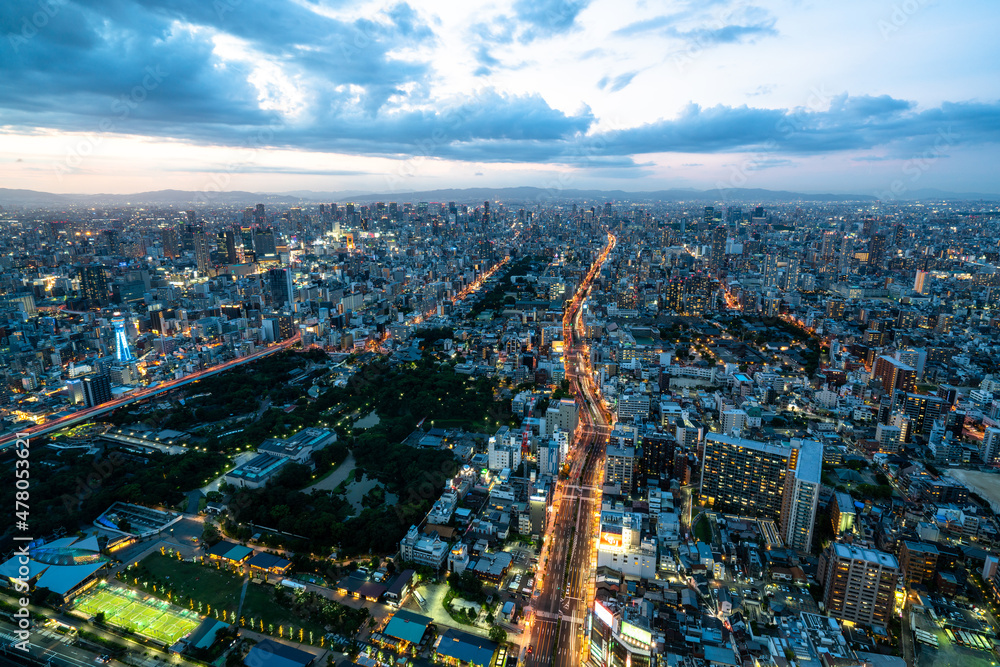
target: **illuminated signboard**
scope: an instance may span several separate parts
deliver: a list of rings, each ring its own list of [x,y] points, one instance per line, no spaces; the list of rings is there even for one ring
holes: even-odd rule
[[[602,531],[600,535],[600,546],[606,546],[620,548],[623,546],[622,534],[604,532]]]
[[[622,624],[620,634],[624,637],[628,638],[644,646],[648,646],[652,644],[652,637],[650,632],[643,629],[630,623],[623,621]]]
[[[613,627],[613,614],[598,601],[595,600],[595,605],[594,610],[597,617],[609,627]]]

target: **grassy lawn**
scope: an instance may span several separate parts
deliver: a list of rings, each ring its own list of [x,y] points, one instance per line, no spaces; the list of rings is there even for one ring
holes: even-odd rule
[[[234,612],[238,606],[242,583],[242,579],[227,571],[192,563],[181,561],[176,558],[153,553],[141,562],[152,577],[165,583],[175,600],[184,607],[189,607],[188,600],[192,599],[196,602],[201,602],[215,609],[228,609]],[[129,584],[134,584],[132,571],[126,571]],[[155,596],[165,598],[166,594],[160,595],[159,586]],[[141,577],[138,585],[142,585]]]
[[[242,578],[226,570],[184,561],[154,553],[143,560],[140,565],[149,573],[145,579],[154,579],[163,583],[171,595],[172,602],[188,610],[194,600],[193,610],[198,611],[198,602],[203,604],[202,613],[207,614],[208,604],[214,610],[225,610],[232,615],[237,611],[243,584]],[[326,632],[321,625],[300,617],[277,603],[272,584],[248,584],[242,615],[248,625],[251,618],[255,620],[255,629],[260,630],[260,620],[264,621],[266,632],[267,624],[284,627],[293,626],[297,634],[299,627],[304,628],[306,635],[312,630],[317,638]],[[159,585],[154,593],[151,586],[142,590],[161,599],[167,599],[167,595]],[[136,572],[132,570],[125,572],[128,585],[135,585]],[[142,587],[143,577],[139,576],[138,587]]]
[[[269,623],[274,625],[293,626],[297,634],[299,627],[303,628],[308,642],[308,633],[312,631],[317,640],[326,632],[322,626],[310,620],[301,618],[289,610],[278,605],[276,601],[273,587],[269,585],[255,585],[251,584],[247,590],[243,608],[243,615],[249,626],[249,619],[253,618],[258,626],[254,629],[260,630],[260,619],[264,618],[265,624]]]
[[[710,545],[712,544],[712,531],[711,526],[705,514],[701,514],[696,519],[692,528],[694,534],[696,538]]]

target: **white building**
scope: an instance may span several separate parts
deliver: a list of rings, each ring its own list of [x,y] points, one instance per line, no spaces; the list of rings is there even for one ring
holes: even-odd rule
[[[816,441],[792,439],[791,445],[799,450],[795,462],[795,467],[786,474],[785,485],[782,502],[781,525],[785,544],[799,552],[807,552],[811,551],[813,534],[821,486],[823,445]]]
[[[458,494],[453,490],[446,490],[427,513],[427,522],[430,524],[444,525],[450,522],[458,503]]]
[[[420,533],[416,525],[412,525],[400,543],[400,550],[402,557],[405,561],[440,569],[449,553],[448,543],[442,540],[435,534],[431,536]]]
[[[613,507],[606,502],[602,507],[598,551],[598,567],[604,566],[628,576],[654,580],[658,565],[656,540],[652,538],[640,539],[642,514],[626,512],[620,504]]]
[[[739,435],[747,426],[747,421],[748,415],[744,410],[738,409],[726,410],[721,413],[721,417],[722,433],[729,435]]]
[[[992,464],[1000,462],[1000,427],[988,427],[985,431],[984,437],[980,449],[980,455],[985,464]]]

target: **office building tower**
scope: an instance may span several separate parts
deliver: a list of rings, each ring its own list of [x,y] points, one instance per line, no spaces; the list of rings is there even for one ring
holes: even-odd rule
[[[260,229],[255,232],[254,239],[254,248],[257,261],[273,261],[278,259],[277,250],[277,241],[274,229],[269,227],[266,229]]]
[[[562,399],[555,405],[550,404],[545,416],[545,434],[550,437],[558,430],[568,433],[571,437],[575,432],[578,423],[579,409],[574,399]]]
[[[88,307],[95,308],[107,306],[109,298],[109,290],[107,270],[102,266],[87,266],[81,268],[79,273],[80,285],[80,294],[82,298],[87,300]]]
[[[225,248],[226,263],[231,264],[235,264],[239,263],[239,259],[236,248],[236,242],[234,229],[230,228],[225,230],[223,236],[224,246],[220,245],[220,246]]]
[[[649,482],[664,478],[671,478],[675,476],[675,458],[678,452],[678,443],[673,434],[654,430],[647,430],[641,437],[640,442],[639,467],[637,477],[637,483],[647,486]]]
[[[104,374],[90,375],[83,378],[83,388],[87,407],[94,407],[112,400],[110,378]]]
[[[928,293],[930,284],[927,271],[919,270],[916,272],[913,290],[918,293],[923,295]]]
[[[887,239],[885,234],[877,233],[872,238],[869,248],[868,262],[870,267],[877,268],[881,267],[884,257],[887,244]]]
[[[825,593],[824,602],[827,613],[833,617],[863,626],[876,625],[884,628],[892,617],[900,569],[897,559],[892,555],[878,550],[840,543],[832,543],[822,555],[817,578]]]
[[[294,297],[293,284],[291,270],[287,268],[273,268],[268,270],[268,282],[273,304],[278,307],[294,303]]]
[[[192,247],[195,257],[198,270],[200,274],[207,274],[208,270],[211,265],[209,254],[208,238],[203,227],[198,226],[188,225],[186,238],[190,238]]]
[[[544,475],[550,475],[554,476],[558,474],[560,463],[560,454],[558,442],[550,441],[550,442],[540,445],[538,449],[538,458],[539,474]]]
[[[875,232],[876,226],[876,219],[869,217],[863,220],[862,233],[863,236],[868,238],[872,237]]]
[[[178,247],[178,239],[176,230],[171,228],[161,229],[161,241],[163,256],[168,259],[174,259],[179,256]]]
[[[725,268],[726,264],[726,243],[728,235],[727,227],[720,225],[712,232],[710,263],[713,270],[717,272]],[[708,217],[711,207],[706,208],[706,218]]]

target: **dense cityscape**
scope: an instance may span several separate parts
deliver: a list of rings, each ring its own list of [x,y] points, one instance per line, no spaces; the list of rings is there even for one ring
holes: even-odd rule
[[[257,203],[244,205],[92,204],[56,208],[6,207],[1,213],[2,410],[5,505],[21,510],[3,524],[1,657],[19,664],[256,665],[358,664],[727,666],[988,664],[996,659],[1000,589],[1000,370],[1000,248],[995,233],[1000,211],[985,201],[665,201],[498,197],[491,200]]]

